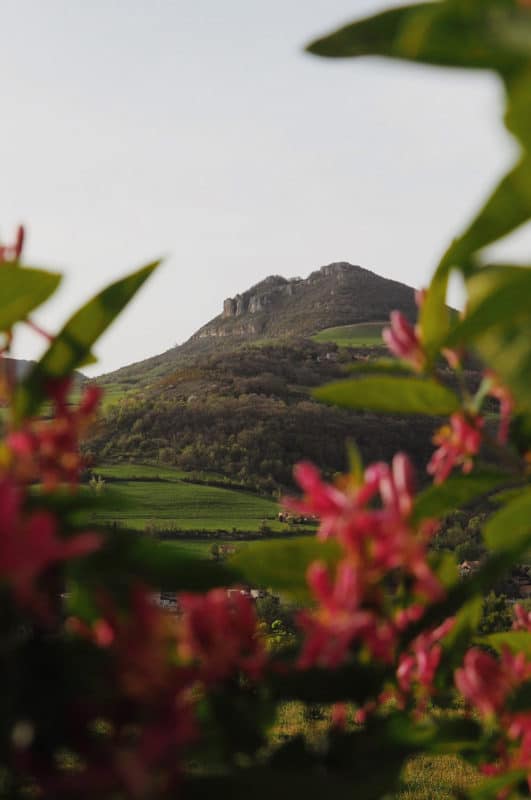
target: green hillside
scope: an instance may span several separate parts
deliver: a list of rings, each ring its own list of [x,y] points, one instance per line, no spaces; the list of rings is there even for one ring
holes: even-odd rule
[[[269,492],[292,485],[292,466],[301,459],[314,460],[328,474],[346,468],[345,442],[348,437],[355,439],[367,461],[389,460],[397,450],[407,449],[422,470],[432,450],[431,439],[437,420],[353,412],[315,402],[311,394],[313,388],[344,376],[350,365],[384,353],[381,347],[339,348],[334,344],[303,340],[298,342],[242,348],[224,353],[196,357],[194,365],[182,365],[135,391],[124,389],[121,399],[110,405],[86,444],[97,470],[101,464],[152,463],[186,472],[215,473],[253,490]],[[119,377],[116,373],[112,384],[132,378],[124,370]]]

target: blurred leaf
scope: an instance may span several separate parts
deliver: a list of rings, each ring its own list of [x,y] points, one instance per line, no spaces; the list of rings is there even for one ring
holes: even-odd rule
[[[307,48],[311,54],[334,58],[379,55],[436,65],[490,69],[496,70],[503,74],[513,74],[515,70],[524,68],[531,58],[531,36],[522,36],[522,30],[529,32],[531,16],[524,6],[490,0],[448,0],[444,2],[422,3],[391,9],[348,25],[325,37],[311,43]]]
[[[363,482],[364,470],[363,459],[360,451],[355,441],[350,438],[347,442],[347,447],[348,469],[349,473],[353,476],[357,484],[361,485]]]
[[[507,235],[527,221],[531,214],[531,158],[526,157],[521,159],[509,173],[502,178],[483,207],[461,236],[453,243],[442,261],[447,267],[458,266],[462,268],[469,256]]]
[[[455,556],[452,552],[444,551],[434,551],[429,554],[429,564],[432,570],[436,575],[442,585],[447,589],[455,585],[459,577]]]
[[[507,481],[507,475],[497,471],[478,471],[466,476],[462,475],[452,475],[443,483],[439,485],[432,485],[417,495],[413,512],[413,520],[417,522],[425,518],[433,517],[438,519],[470,502]]]
[[[449,347],[459,340],[459,334],[450,329],[450,313],[446,305],[446,299],[448,280],[452,268],[458,268],[465,274],[483,276],[482,270],[476,274],[471,264],[471,257],[480,250],[507,235],[527,221],[531,214],[531,159],[525,158],[520,161],[498,184],[485,204],[464,232],[451,245],[443,257],[433,277],[424,303],[420,313],[420,324],[422,341],[431,358],[435,357],[443,344]]]
[[[433,380],[409,377],[383,376],[371,377],[340,381],[328,384],[313,391],[313,394],[318,400],[348,408],[371,410],[390,413],[441,415],[448,415],[459,409],[460,401],[456,394],[449,389]]]
[[[505,632],[495,633],[478,638],[479,643],[488,645],[500,653],[504,648],[508,648],[511,652],[515,653],[523,652],[529,660],[531,657],[531,634],[526,631],[509,631]]]
[[[483,534],[485,542],[488,548],[494,551],[503,551],[512,546],[519,548],[522,542],[528,542],[531,536],[531,489],[526,489],[519,497],[508,504],[490,518],[484,528]]]
[[[472,640],[476,633],[482,617],[483,603],[483,595],[479,593],[461,605],[455,616],[455,621],[451,630],[443,641],[445,657],[439,671],[439,676],[444,668],[445,674],[446,686],[453,684],[453,673],[456,668],[461,665],[465,652],[469,649]]]
[[[131,583],[138,581],[143,582],[157,590],[171,591],[205,591],[213,587],[228,586],[237,581],[241,581],[242,577],[238,570],[229,563],[205,559],[166,542],[161,543],[130,533],[115,532],[107,536],[104,547],[76,564],[70,571],[70,575],[75,581],[88,588],[104,587],[111,591],[128,593]]]
[[[229,565],[239,572],[246,582],[252,585],[273,589],[301,601],[308,601],[311,597],[306,582],[306,572],[312,561],[319,560],[332,564],[338,562],[341,552],[339,547],[335,541],[320,542],[314,536],[297,539],[297,541],[265,541],[258,547],[241,547],[230,561]]]
[[[15,263],[1,264],[0,271],[0,331],[9,331],[14,324],[25,319],[31,311],[40,305],[51,296],[60,283],[62,276],[58,274],[26,267],[22,267]]]
[[[45,384],[48,379],[65,377],[81,365],[90,354],[92,346],[127,304],[160,262],[157,261],[108,286],[74,314],[59,333],[41,359],[31,370],[19,387],[15,399],[15,412],[18,420],[37,411],[45,397]]]
[[[445,344],[450,347],[469,342],[489,328],[508,322],[513,322],[520,314],[530,318],[531,278],[531,269],[506,266],[484,268],[480,273],[471,278],[468,284],[471,308],[468,314],[450,333]],[[481,298],[479,302],[475,299],[479,296]]]
[[[470,299],[470,309],[468,317],[451,337],[473,339],[473,343],[482,358],[497,374],[514,395],[520,411],[531,411],[531,305],[528,300],[531,295],[531,269],[506,265],[494,265],[482,269],[466,281]]]
[[[531,712],[531,681],[528,680],[517,688],[513,693],[508,703],[508,710],[522,712]],[[510,649],[513,649],[513,652],[525,652],[528,660],[531,656],[531,646],[528,642],[527,647],[523,647],[518,650],[513,648],[509,645]],[[531,638],[531,634],[524,632],[527,636],[529,641]]]
[[[403,744],[407,744],[416,749],[440,753],[458,753],[465,749],[478,749],[481,736],[481,725],[473,719],[457,718],[450,718],[428,719],[416,722],[404,716],[395,715],[389,718],[386,734],[389,739]]]
[[[450,329],[450,312],[446,304],[446,298],[448,286],[448,282],[451,265],[446,264],[444,260],[434,273],[419,314],[420,338],[425,351],[432,362],[439,354],[441,342],[446,338]]]
[[[472,800],[495,800],[495,798],[502,796],[502,791],[508,788],[524,782],[527,776],[525,770],[514,770],[484,781],[477,787],[469,790],[468,797]],[[511,795],[508,797],[515,797]]]
[[[510,426],[510,439],[517,449],[517,450],[523,456],[527,451],[531,451],[531,413],[526,414],[520,413],[513,416]]]

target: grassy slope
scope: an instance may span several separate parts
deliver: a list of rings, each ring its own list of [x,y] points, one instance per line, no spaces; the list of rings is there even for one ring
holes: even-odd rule
[[[313,336],[313,340],[322,343],[330,342],[342,347],[382,346],[382,341],[381,332],[386,323],[382,322],[369,322],[329,328],[321,331]]]
[[[111,524],[115,521],[121,527],[143,531],[148,525],[157,529],[200,530],[215,530],[255,532],[259,530],[264,518],[273,531],[285,530],[285,526],[277,522],[278,506],[275,501],[245,492],[228,489],[182,482],[185,473],[171,468],[136,465],[120,465],[99,468],[95,471],[105,477],[112,477],[119,482],[113,484],[125,501],[122,509],[97,511],[91,520],[100,524]],[[142,476],[149,480],[141,481]]]

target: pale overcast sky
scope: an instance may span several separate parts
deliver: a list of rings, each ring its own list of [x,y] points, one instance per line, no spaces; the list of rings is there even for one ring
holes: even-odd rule
[[[384,6],[373,0],[135,0],[2,0],[0,7],[0,156],[1,160],[0,233],[7,240],[19,219],[29,227],[27,262],[66,271],[60,295],[35,316],[53,331],[80,302],[107,282],[159,255],[167,255],[165,264],[96,349],[101,361],[94,374],[155,354],[187,339],[198,327],[221,311],[222,301],[273,273],[301,277],[327,262],[345,259],[415,286],[425,285],[440,253],[515,154],[498,121],[502,93],[489,75],[428,69],[379,60],[327,61],[303,54],[303,44],[339,24]],[[24,332],[15,354],[35,358],[41,344]]]

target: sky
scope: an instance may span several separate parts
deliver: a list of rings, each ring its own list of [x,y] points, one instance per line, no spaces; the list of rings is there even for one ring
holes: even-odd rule
[[[164,264],[95,348],[100,360],[90,374],[101,373],[164,351],[186,340],[196,329],[221,311],[223,299],[242,291],[271,274],[304,277],[323,264],[345,260],[416,287],[426,285],[440,255],[515,156],[516,150],[499,122],[502,96],[498,82],[488,74],[427,68],[378,59],[326,61],[303,53],[304,44],[339,25],[384,7],[376,0],[159,0],[2,0],[0,64],[0,238],[8,241],[19,220],[28,227],[26,263],[65,272],[59,295],[34,314],[35,320],[53,333],[82,302],[109,282],[162,255]],[[19,330],[14,355],[36,358],[44,345],[33,332]],[[529,231],[508,244],[504,253],[521,255],[531,243]],[[460,303],[459,287],[454,288],[449,301]]]

